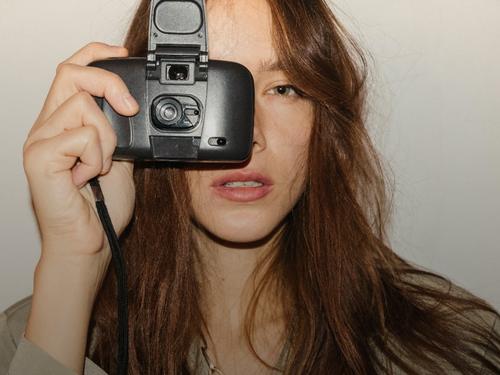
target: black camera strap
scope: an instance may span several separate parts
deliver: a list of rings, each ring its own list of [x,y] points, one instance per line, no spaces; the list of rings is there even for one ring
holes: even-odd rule
[[[202,105],[206,105],[208,62],[204,0],[194,0],[190,2],[174,1],[152,0],[150,7],[148,50],[146,65],[146,95],[154,94],[153,81],[160,88],[162,93],[168,93],[169,87],[169,68],[190,67],[191,73],[185,83],[192,85],[195,80],[202,82],[198,97],[203,100]],[[112,258],[117,280],[118,346],[118,375],[127,375],[128,369],[128,316],[127,277],[125,265],[117,236],[108,212],[98,178],[95,177],[89,181],[95,200],[97,210],[111,248]],[[186,29],[179,33],[172,25],[181,26]],[[172,86],[174,91],[180,91],[183,86]]]
[[[127,278],[126,269],[118,239],[115,231],[105,203],[103,194],[97,176],[89,181],[95,199],[97,210],[111,248],[112,259],[117,279],[118,320],[118,375],[126,375],[128,368],[128,309],[127,286]]]

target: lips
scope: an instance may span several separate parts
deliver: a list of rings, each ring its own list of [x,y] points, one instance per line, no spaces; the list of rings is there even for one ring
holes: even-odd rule
[[[223,176],[219,178],[215,179],[211,186],[216,187],[221,186],[229,182],[243,182],[252,181],[261,182],[264,186],[268,186],[273,185],[272,180],[261,174],[257,172],[235,172]]]
[[[241,171],[224,175],[214,180],[211,186],[219,197],[232,201],[241,202],[250,202],[261,199],[269,193],[272,189],[273,181],[269,178],[260,173],[251,171]],[[253,187],[242,186],[238,187],[228,187],[223,185],[230,182],[247,182],[249,181],[262,182],[263,186]]]

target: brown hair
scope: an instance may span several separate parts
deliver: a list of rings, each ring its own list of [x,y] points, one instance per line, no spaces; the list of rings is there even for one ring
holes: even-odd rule
[[[482,319],[498,318],[498,313],[487,303],[452,285],[447,279],[413,266],[396,255],[389,246],[386,232],[391,211],[392,189],[381,161],[368,135],[365,122],[367,63],[363,53],[332,13],[325,0],[268,0],[273,15],[274,43],[281,63],[291,82],[302,90],[315,107],[315,120],[311,137],[305,191],[286,219],[286,224],[274,253],[267,260],[268,268],[258,287],[246,316],[247,338],[250,342],[256,308],[260,296],[273,285],[280,290],[288,331],[292,332],[290,349],[284,370],[285,374],[357,374],[390,373],[398,367],[409,374],[444,373],[453,368],[464,374],[479,374],[478,363],[493,373],[500,373],[500,364],[484,355],[488,351],[492,358],[500,358],[500,336],[489,332],[491,325]],[[137,194],[135,217],[121,239],[129,277],[130,374],[188,374],[186,359],[193,338],[201,333],[205,320],[199,304],[203,297],[194,269],[198,261],[196,247],[191,236],[190,205],[187,183],[182,170],[168,164],[160,165],[137,165],[134,174]],[[96,302],[89,332],[89,357],[111,374],[116,373],[116,286],[113,265],[110,269]],[[146,55],[149,1],[143,0],[138,7],[126,40],[131,56]]]

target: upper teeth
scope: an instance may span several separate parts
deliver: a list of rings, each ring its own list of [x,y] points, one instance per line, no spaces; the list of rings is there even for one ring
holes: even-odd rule
[[[238,182],[228,182],[224,184],[224,186],[229,187],[258,187],[263,186],[263,183],[255,181],[246,181],[242,182],[236,181]]]

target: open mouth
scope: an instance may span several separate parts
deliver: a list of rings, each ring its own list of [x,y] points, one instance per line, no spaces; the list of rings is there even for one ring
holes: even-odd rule
[[[268,194],[272,189],[273,184],[271,180],[259,173],[251,172],[236,172],[221,177],[215,180],[212,185],[212,186],[219,197],[233,201],[244,202],[251,202],[262,198]]]

